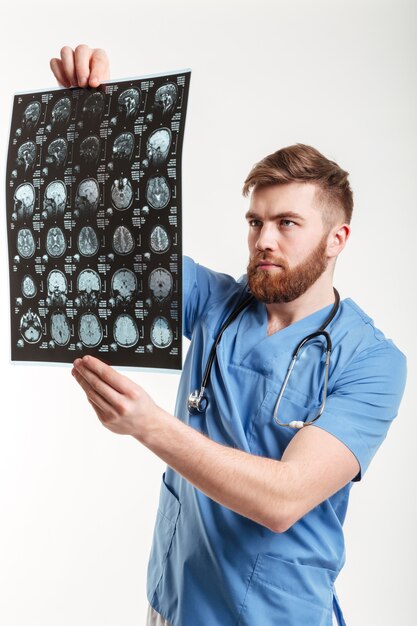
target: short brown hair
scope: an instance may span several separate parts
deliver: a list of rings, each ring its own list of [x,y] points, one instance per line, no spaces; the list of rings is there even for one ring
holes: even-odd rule
[[[349,174],[339,167],[337,163],[328,159],[313,147],[299,143],[294,145],[281,149],[267,156],[254,165],[246,179],[242,191],[244,196],[248,195],[251,189],[263,186],[293,182],[305,182],[315,183],[318,188],[317,197],[323,208],[323,221],[329,225],[335,222],[335,213],[342,211],[345,222],[350,223],[353,209],[353,195],[348,178]]]

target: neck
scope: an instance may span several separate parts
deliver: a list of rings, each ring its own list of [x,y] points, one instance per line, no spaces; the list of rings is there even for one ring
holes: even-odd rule
[[[276,303],[266,304],[268,319],[268,335],[304,318],[313,313],[325,307],[334,303],[335,299],[332,282],[332,277],[322,275],[306,292],[294,301],[287,303]]]

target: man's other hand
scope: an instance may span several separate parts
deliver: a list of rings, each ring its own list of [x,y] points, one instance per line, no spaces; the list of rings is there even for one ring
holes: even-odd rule
[[[66,45],[61,49],[60,58],[52,58],[50,62],[51,69],[55,77],[60,85],[67,88],[72,87],[85,87],[89,86],[95,88],[99,86],[102,82],[110,78],[109,61],[106,52],[102,49],[98,48],[92,49],[82,44],[77,46],[74,50]]]

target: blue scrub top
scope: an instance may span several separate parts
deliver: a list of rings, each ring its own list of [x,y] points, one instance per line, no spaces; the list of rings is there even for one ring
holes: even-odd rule
[[[340,623],[344,623],[334,590],[334,582],[345,561],[343,526],[352,483],[361,479],[396,415],[405,384],[406,364],[404,355],[373,324],[372,320],[350,299],[344,299],[328,328],[333,343],[327,401],[324,413],[313,425],[334,435],[354,453],[360,463],[360,472],[350,483],[306,514],[284,533],[277,533],[213,501],[169,467],[164,474],[148,570],[147,596],[153,608],[174,626],[331,626],[333,604]],[[245,276],[238,281],[230,276],[214,272],[183,257],[184,333],[191,340],[180,382],[175,416],[219,443],[278,460],[297,431],[277,426],[272,419],[275,404],[295,346],[306,335],[318,329],[331,311],[330,305],[271,335],[267,336],[267,311],[264,303],[254,300],[225,331],[219,344],[208,387],[209,405],[205,415],[191,416],[186,409],[189,391],[199,389],[210,350],[222,324],[236,305],[249,295]],[[278,416],[281,421],[312,419],[321,403],[323,372],[323,339],[318,338],[307,345],[296,364],[281,402]]]

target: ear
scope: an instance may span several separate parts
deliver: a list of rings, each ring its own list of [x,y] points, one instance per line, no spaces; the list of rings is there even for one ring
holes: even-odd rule
[[[327,241],[327,254],[329,258],[337,257],[344,248],[348,239],[350,235],[351,230],[349,224],[343,224],[333,227],[329,233]]]

